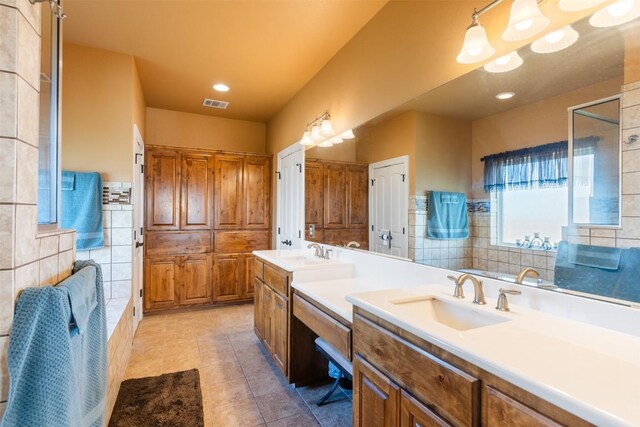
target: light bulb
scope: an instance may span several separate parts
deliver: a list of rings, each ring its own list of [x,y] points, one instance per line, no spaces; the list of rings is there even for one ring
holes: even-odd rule
[[[317,141],[321,139],[320,128],[320,126],[316,125],[314,125],[311,130],[311,137],[313,141]]]
[[[213,89],[220,92],[226,92],[230,90],[230,89],[226,84],[222,83],[218,83],[214,85],[213,84]]]
[[[569,12],[575,12],[584,10],[592,8],[608,0],[560,0],[559,5],[558,5],[561,10]]]
[[[597,27],[608,27],[623,24],[640,17],[640,1],[636,0],[617,0],[593,14],[589,21],[592,26]]]
[[[311,132],[307,130],[303,134],[303,136],[299,143],[306,146],[309,145],[315,145],[311,137]]]
[[[326,136],[333,135],[333,127],[331,122],[329,119],[325,119],[321,121],[320,129],[322,134]]]
[[[351,139],[355,138],[355,136],[352,130],[353,129],[349,129],[345,131],[339,136],[343,139]]]
[[[574,44],[579,39],[579,34],[569,25],[550,33],[532,43],[531,46],[532,51],[539,53],[550,53],[562,50]]]
[[[489,43],[485,29],[475,18],[474,22],[467,28],[464,39],[463,45],[456,59],[458,63],[469,64],[480,62],[489,58],[495,53],[495,49]]]
[[[502,36],[505,41],[516,41],[523,40],[536,35],[545,29],[551,21],[541,13],[536,0],[513,0],[510,12],[509,22]]]
[[[519,67],[523,64],[523,60],[515,50],[513,52],[498,58],[484,66],[485,71],[493,73],[499,73],[511,71]]]

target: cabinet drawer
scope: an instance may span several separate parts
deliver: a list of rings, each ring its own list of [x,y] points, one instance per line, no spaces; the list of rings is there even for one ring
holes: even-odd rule
[[[356,315],[354,325],[354,352],[361,355],[371,363],[386,373],[404,388],[423,403],[431,411],[456,426],[479,426],[479,393],[480,381],[472,376],[424,351],[386,330],[361,317]],[[417,372],[421,375],[410,375]]]
[[[351,359],[351,330],[296,294],[293,295],[293,315],[299,319],[318,335],[325,340],[341,354],[350,361]]]
[[[264,280],[264,263],[257,258],[253,258],[254,266],[254,276],[261,280]]]
[[[145,236],[146,254],[148,256],[179,255],[206,253],[211,252],[211,236],[210,232],[147,232]]]
[[[264,250],[269,249],[269,231],[215,231],[215,253],[233,253],[250,252],[256,250]]]
[[[280,272],[272,267],[268,265],[264,265],[263,274],[263,278],[264,282],[274,290],[283,296],[288,298],[289,292],[289,287],[288,274]]]
[[[486,426],[492,426],[515,425],[558,427],[562,425],[529,407],[506,395],[488,386],[486,386]]]

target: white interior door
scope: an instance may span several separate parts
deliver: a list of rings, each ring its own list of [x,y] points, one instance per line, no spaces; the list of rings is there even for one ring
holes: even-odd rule
[[[304,151],[302,146],[295,144],[278,154],[278,191],[277,214],[278,221],[276,233],[276,248],[283,249],[300,248],[303,237],[304,211]]]
[[[369,194],[370,211],[370,250],[380,253],[408,258],[408,158],[405,156],[369,165],[369,173],[371,190]]]
[[[144,239],[143,221],[144,215],[144,143],[138,128],[134,124],[134,165],[132,189],[133,211],[133,231],[134,235],[133,248],[132,279],[132,286],[134,313],[133,320],[133,331],[135,332],[143,315],[142,293],[143,285],[143,259],[144,253],[143,249]]]

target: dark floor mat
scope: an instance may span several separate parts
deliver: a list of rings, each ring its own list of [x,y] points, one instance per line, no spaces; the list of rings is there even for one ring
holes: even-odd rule
[[[160,376],[131,379],[122,382],[108,427],[142,427],[146,426],[197,427],[204,426],[202,397],[198,369],[191,370],[160,375]]]

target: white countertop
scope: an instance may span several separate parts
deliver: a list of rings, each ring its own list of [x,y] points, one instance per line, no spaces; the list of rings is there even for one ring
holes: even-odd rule
[[[352,322],[353,305],[345,299],[347,295],[362,292],[370,291],[372,287],[371,283],[367,280],[355,278],[348,279],[306,282],[292,282],[293,288],[301,292],[324,306],[350,323]]]
[[[450,288],[438,285],[430,285],[408,288],[368,292],[346,296],[348,301],[413,334],[425,339],[497,376],[506,380],[596,425],[617,426],[640,425],[640,338],[525,308],[517,305],[515,296],[510,302],[512,312],[502,313],[495,310],[496,300],[487,297],[487,306],[472,305],[471,298],[457,300],[452,297]],[[462,332],[437,323],[419,324],[416,319],[402,313],[391,301],[419,295],[431,295],[465,305],[471,309],[506,318],[511,320]]]

